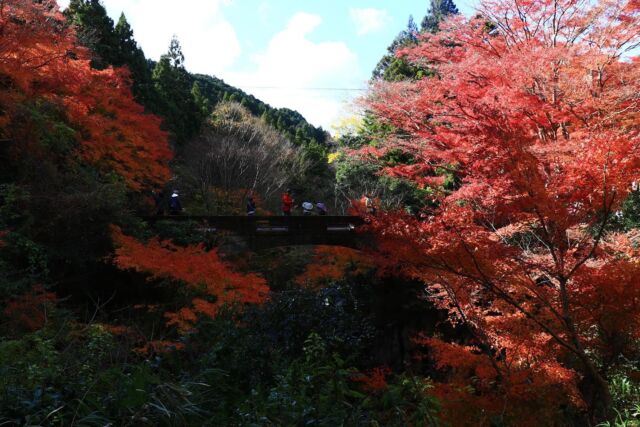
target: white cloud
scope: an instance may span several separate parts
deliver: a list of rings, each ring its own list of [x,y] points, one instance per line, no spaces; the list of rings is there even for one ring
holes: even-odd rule
[[[252,71],[241,73],[228,73],[224,76],[229,82],[242,88],[275,107],[285,107],[297,110],[311,122],[329,129],[329,125],[340,115],[347,93],[338,91],[316,89],[329,88],[363,86],[354,76],[358,75],[358,58],[343,41],[333,41],[313,42],[306,37],[322,24],[321,16],[304,13],[296,13],[282,31],[274,35],[265,51],[254,57],[255,67]]]
[[[157,60],[168,48],[171,38],[175,33],[180,41],[186,58],[185,65],[192,72],[212,74],[220,74],[234,63],[241,53],[241,48],[234,27],[224,18],[223,7],[229,4],[230,0],[189,0],[189,6],[176,7],[176,2],[169,0],[104,0],[104,4],[110,16],[116,21],[123,11],[134,31],[136,40],[143,49],[147,57]],[[62,7],[68,5],[69,0],[57,0]]]
[[[351,19],[356,27],[356,31],[358,35],[364,35],[382,30],[386,25],[390,22],[391,18],[387,10],[383,9],[367,8],[362,9],[354,8],[349,9]]]

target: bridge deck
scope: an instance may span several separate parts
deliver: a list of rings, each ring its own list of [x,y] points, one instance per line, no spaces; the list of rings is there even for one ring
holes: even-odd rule
[[[205,232],[214,233],[221,231],[227,231],[242,238],[251,249],[263,249],[280,246],[303,245],[333,245],[359,248],[365,239],[361,234],[356,232],[357,228],[365,224],[364,218],[356,216],[293,216],[289,217],[279,216],[198,216],[177,215],[173,216],[158,216],[144,217],[143,219],[150,223],[164,221],[193,222],[198,224]]]
[[[190,222],[195,222],[213,230],[226,230],[241,234],[289,234],[302,232],[327,233],[349,233],[365,223],[364,218],[357,216],[293,216],[289,217],[281,216],[200,216],[175,215],[173,216],[152,216],[143,218],[149,222],[167,221]]]

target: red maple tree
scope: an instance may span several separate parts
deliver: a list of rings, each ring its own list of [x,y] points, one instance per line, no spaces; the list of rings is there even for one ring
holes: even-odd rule
[[[433,301],[470,329],[475,339],[468,346],[447,344],[435,338],[422,338],[441,368],[449,370],[451,383],[440,388],[452,417],[474,398],[485,412],[476,412],[467,419],[486,424],[486,413],[506,414],[524,425],[539,423],[544,413],[553,419],[562,404],[586,406],[594,417],[605,416],[612,404],[606,378],[621,356],[637,355],[640,332],[640,265],[634,236],[609,231],[609,221],[640,176],[640,60],[632,55],[640,40],[640,3],[636,0],[575,1],[571,0],[486,0],[474,19],[455,18],[445,23],[440,33],[422,35],[419,43],[398,53],[413,63],[432,70],[436,77],[395,83],[375,82],[366,103],[370,111],[397,131],[382,147],[362,150],[363,155],[380,156],[393,149],[410,154],[413,162],[386,168],[386,173],[437,189],[432,207],[415,217],[396,212],[373,217],[372,223],[380,232],[380,245],[385,256],[400,262],[405,272],[428,283]],[[460,183],[450,190],[442,189],[442,170],[456,174]],[[461,387],[475,380],[476,393],[469,393]]]
[[[172,156],[166,132],[160,130],[160,118],[144,113],[144,108],[135,102],[131,92],[128,70],[108,68],[104,70],[91,69],[89,52],[78,45],[74,29],[69,27],[54,0],[35,1],[29,0],[0,0],[0,139],[12,141],[10,125],[20,111],[19,106],[26,101],[42,100],[57,106],[66,113],[67,119],[75,130],[81,158],[107,170],[113,170],[122,176],[132,190],[139,190],[146,186],[164,184],[170,177],[168,162]]]
[[[215,250],[205,251],[202,245],[183,247],[177,246],[168,241],[161,241],[157,238],[150,239],[146,244],[126,235],[118,228],[114,226],[112,236],[117,247],[115,253],[115,264],[122,269],[129,269],[150,274],[152,278],[169,278],[186,284],[194,291],[200,293],[202,297],[192,299],[192,307],[185,307],[174,313],[167,313],[168,325],[174,325],[184,331],[191,329],[200,315],[213,317],[222,305],[230,303],[244,303],[259,304],[266,300],[269,290],[265,279],[256,274],[244,274],[233,271],[229,265],[220,259]]]

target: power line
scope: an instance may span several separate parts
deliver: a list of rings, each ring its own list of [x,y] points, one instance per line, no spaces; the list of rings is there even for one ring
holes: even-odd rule
[[[254,89],[264,90],[262,89],[271,90],[288,90],[311,91],[351,91],[364,92],[368,89],[360,88],[345,88],[323,87],[294,87],[272,86],[241,86],[241,88],[246,89]]]

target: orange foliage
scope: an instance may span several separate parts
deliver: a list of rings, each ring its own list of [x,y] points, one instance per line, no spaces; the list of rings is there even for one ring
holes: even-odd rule
[[[440,33],[422,35],[420,42],[398,53],[414,64],[431,69],[438,77],[399,82],[374,82],[366,107],[383,123],[392,125],[398,131],[381,146],[361,151],[364,157],[378,157],[392,149],[411,154],[412,163],[389,166],[385,172],[423,186],[439,186],[434,177],[455,165],[456,187],[435,187],[429,198],[434,203],[417,217],[402,212],[382,213],[371,219],[371,226],[379,232],[382,263],[395,263],[403,272],[427,283],[432,300],[473,334],[473,347],[448,346],[433,340],[425,341],[440,367],[451,373],[449,391],[461,390],[473,380],[486,411],[510,417],[527,406],[533,414],[552,415],[564,402],[587,403],[595,425],[613,403],[607,385],[607,372],[620,358],[640,355],[637,338],[640,334],[640,264],[631,237],[608,232],[608,221],[628,195],[640,175],[640,62],[631,49],[640,42],[640,4],[635,0],[608,0],[599,2],[484,0],[475,18],[456,17],[442,24]],[[525,418],[516,424],[528,425]]]
[[[130,269],[141,272],[150,273],[152,278],[168,278],[183,282],[194,291],[199,292],[207,298],[214,298],[214,302],[201,298],[195,298],[192,302],[193,308],[183,308],[175,313],[167,313],[168,324],[177,326],[182,330],[187,330],[195,323],[198,314],[213,317],[221,306],[228,303],[245,303],[260,304],[266,300],[269,289],[264,279],[256,274],[244,274],[233,271],[229,265],[221,260],[216,251],[205,251],[202,245],[183,247],[177,246],[168,241],[161,241],[155,238],[144,244],[131,237],[124,235],[119,228],[113,227],[112,235],[117,247],[115,254],[115,264],[122,269]]]
[[[388,385],[386,379],[390,375],[391,371],[388,367],[376,367],[366,374],[358,373],[353,379],[354,381],[362,383],[365,390],[372,393],[376,393],[386,389]]]
[[[4,315],[8,320],[9,327],[11,331],[15,331],[32,332],[40,329],[45,325],[47,318],[47,310],[50,305],[55,303],[57,298],[54,292],[47,292],[42,285],[36,285],[28,292],[9,301],[3,312]]]
[[[118,336],[129,335],[133,333],[133,329],[131,327],[123,325],[101,324],[100,326],[105,330],[113,335]]]
[[[556,353],[545,351],[551,347],[542,342],[540,347],[532,349],[523,342],[518,346],[502,349],[496,357],[477,347],[447,343],[435,338],[418,338],[417,342],[428,347],[430,357],[434,359],[437,368],[447,375],[447,383],[435,383],[434,395],[439,398],[443,409],[442,417],[453,425],[484,426],[486,414],[504,413],[509,424],[521,426],[536,426],[562,418],[560,407],[570,405],[580,408],[584,406],[576,384],[579,378],[573,370],[563,367],[555,359]]]
[[[347,272],[355,275],[364,273],[374,267],[372,260],[364,254],[359,251],[350,248],[335,246],[315,246],[312,260],[306,267],[305,271],[294,280],[300,285],[317,285],[325,282],[338,280],[344,277]]]
[[[136,103],[131,92],[127,69],[94,70],[90,66],[89,51],[78,46],[75,34],[59,11],[55,0],[36,2],[29,0],[2,0],[0,4],[0,89],[0,137],[11,139],[9,126],[21,101],[42,99],[59,106],[66,114],[80,144],[80,154],[82,158],[99,166],[114,170],[123,177],[132,189],[138,190],[147,185],[162,184],[170,178],[168,163],[172,156],[166,133],[160,129],[160,118],[144,113],[143,107]]]

